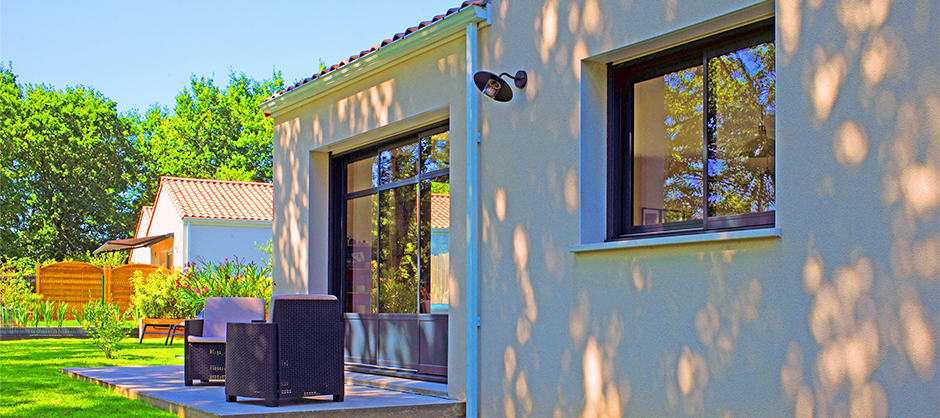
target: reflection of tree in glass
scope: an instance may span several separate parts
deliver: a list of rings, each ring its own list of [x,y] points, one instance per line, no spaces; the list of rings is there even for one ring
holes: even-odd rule
[[[708,153],[709,197],[709,216],[720,216],[774,210],[774,174],[775,70],[775,45],[768,42],[708,60],[709,82],[708,122],[709,143]],[[701,218],[702,122],[703,80],[699,66],[666,75],[666,122],[667,140],[664,223]]]
[[[420,301],[429,301],[431,297],[431,219],[432,214],[431,199],[431,195],[444,190],[449,193],[449,176],[444,176],[430,180],[425,180],[420,183],[420,208],[422,216],[420,227],[420,261],[421,266]]]
[[[710,77],[708,126],[710,134],[709,149],[709,215],[718,216],[774,210],[774,173],[772,159],[774,155],[775,85],[774,44],[768,43],[737,51],[709,60],[709,73]]]
[[[373,231],[378,231],[379,251],[377,268],[373,270],[373,291],[377,299],[378,313],[418,313],[418,300],[430,290],[430,197],[432,193],[450,194],[446,176],[432,180],[423,180],[418,184],[397,187],[379,192],[375,210],[379,214],[374,219]],[[449,132],[445,132],[423,137],[418,141],[380,152],[377,165],[374,171],[378,173],[379,185],[414,178],[421,174],[449,168]],[[419,267],[426,277],[422,284],[418,283]]]
[[[379,162],[380,183],[383,184],[415,177],[418,173],[419,144],[416,142],[381,152]]]
[[[698,66],[668,74],[663,78],[666,85],[666,142],[664,194],[664,207],[663,222],[676,222],[695,219],[702,219],[702,99],[702,89],[703,79],[701,66]]]
[[[379,199],[380,254],[379,277],[379,313],[416,313],[418,292],[417,279],[417,244],[418,222],[416,185],[409,185],[381,192]]]
[[[449,131],[445,131],[428,137],[421,138],[422,156],[422,172],[424,173],[447,168],[449,167]]]

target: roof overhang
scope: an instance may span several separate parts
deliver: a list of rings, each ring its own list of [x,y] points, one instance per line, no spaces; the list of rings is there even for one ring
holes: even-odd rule
[[[328,73],[284,94],[262,103],[261,108],[267,114],[275,118],[296,108],[326,95],[346,85],[354,80],[379,71],[434,48],[443,43],[465,36],[466,24],[488,22],[489,12],[487,8],[473,5],[408,35],[352,62]]]
[[[109,241],[94,251],[93,254],[116,251],[128,250],[145,247],[148,247],[165,240],[173,237],[173,233],[168,233],[163,235],[116,240]]]

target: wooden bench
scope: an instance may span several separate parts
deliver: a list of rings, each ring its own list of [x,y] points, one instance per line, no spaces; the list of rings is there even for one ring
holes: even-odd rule
[[[158,335],[165,336],[165,345],[171,345],[174,337],[179,336],[184,336],[184,331],[182,322],[178,324],[152,323],[144,324],[140,334],[139,344],[141,344],[145,335]]]

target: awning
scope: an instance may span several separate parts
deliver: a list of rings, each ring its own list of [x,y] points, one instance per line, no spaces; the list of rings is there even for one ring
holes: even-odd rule
[[[115,240],[109,241],[94,251],[93,254],[104,252],[127,250],[151,246],[162,241],[173,237],[173,233],[169,233],[164,235],[146,237]]]

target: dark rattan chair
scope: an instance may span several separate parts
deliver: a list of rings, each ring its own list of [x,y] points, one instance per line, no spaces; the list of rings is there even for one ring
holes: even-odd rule
[[[334,402],[344,401],[344,374],[343,351],[344,327],[342,311],[339,301],[333,295],[275,295],[271,300],[267,323],[229,323],[227,334],[226,375],[225,392],[227,402],[235,402],[237,397],[263,398],[266,406],[277,406],[280,399],[325,395],[332,395]]]
[[[207,297],[202,319],[190,319],[185,321],[184,326],[185,341],[184,355],[184,384],[191,387],[194,381],[225,380],[226,322],[247,322],[264,319],[264,300],[260,298],[234,297]]]

